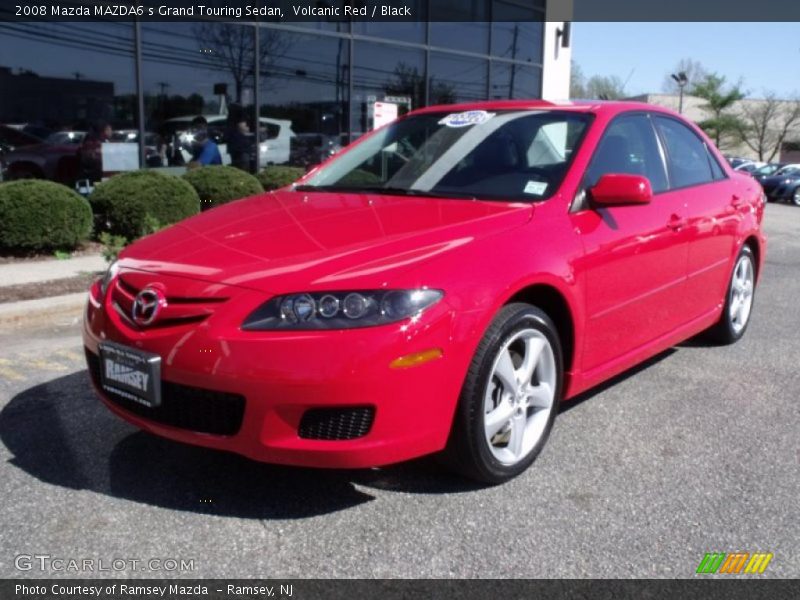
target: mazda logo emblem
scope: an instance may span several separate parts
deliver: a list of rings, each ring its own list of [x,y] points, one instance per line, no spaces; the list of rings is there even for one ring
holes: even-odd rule
[[[134,301],[131,311],[131,315],[134,322],[139,325],[144,326],[151,324],[156,318],[161,308],[166,306],[166,298],[161,291],[153,288],[146,288],[138,293]]]

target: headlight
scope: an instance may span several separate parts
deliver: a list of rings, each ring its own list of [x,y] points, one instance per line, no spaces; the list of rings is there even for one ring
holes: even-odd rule
[[[444,295],[442,291],[427,289],[414,290],[356,291],[290,294],[276,297],[263,304],[246,318],[242,330],[291,330],[336,329],[367,327],[395,322],[418,315],[427,308],[439,301]]]
[[[119,269],[118,266],[118,262],[114,260],[109,266],[106,272],[102,278],[100,282],[100,287],[101,297],[104,298],[109,285],[117,275]]]

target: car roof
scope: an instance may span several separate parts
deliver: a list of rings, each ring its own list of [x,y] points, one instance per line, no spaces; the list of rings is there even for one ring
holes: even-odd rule
[[[629,111],[650,111],[673,115],[678,115],[675,111],[656,105],[633,101],[570,100],[563,101],[532,100],[496,100],[466,103],[436,105],[416,110],[408,114],[421,114],[433,112],[450,112],[474,110],[561,110],[599,114],[605,114],[609,116]]]

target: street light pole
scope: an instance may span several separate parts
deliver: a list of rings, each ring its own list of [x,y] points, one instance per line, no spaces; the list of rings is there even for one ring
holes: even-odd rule
[[[680,112],[682,115],[683,103],[684,88],[688,83],[688,78],[685,72],[682,71],[676,74],[671,74],[672,79],[676,82],[679,87],[679,114]]]

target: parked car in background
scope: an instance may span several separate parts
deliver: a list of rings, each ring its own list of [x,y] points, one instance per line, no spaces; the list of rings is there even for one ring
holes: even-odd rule
[[[22,132],[33,136],[39,139],[40,141],[46,139],[53,131],[52,129],[39,124],[31,123],[9,123],[7,126]]]
[[[46,179],[63,183],[72,187],[80,175],[79,154],[86,131],[61,131],[52,133],[42,142],[18,148],[6,154],[3,160],[4,180],[33,178]]]
[[[15,128],[4,125],[0,125],[0,181],[4,180],[6,168],[6,161],[5,156],[17,149],[39,144],[42,140]]]
[[[41,143],[42,139],[18,129],[4,125],[0,125],[0,154],[6,153],[21,147],[33,145]]]
[[[800,165],[790,165],[782,168],[772,175],[765,178],[760,182],[768,201],[779,201],[790,202],[796,206],[800,206]]]
[[[262,461],[319,467],[360,468],[389,464],[440,451],[456,469],[480,481],[499,484],[523,472],[543,449],[561,403],[706,329],[721,343],[737,342],[747,330],[766,243],[761,227],[764,211],[762,190],[751,177],[732,170],[700,129],[671,110],[639,103],[558,103],[520,100],[431,107],[410,113],[365,136],[290,187],[219,206],[131,244],[90,289],[82,334],[91,381],[108,409],[140,428],[179,441],[234,452]],[[675,381],[676,417],[686,428],[703,400],[703,386]]]
[[[766,165],[766,163],[759,161],[749,161],[739,165],[734,169],[737,171],[743,172],[751,174],[758,169]]]
[[[751,172],[751,174],[757,181],[761,182],[765,178],[775,174],[782,168],[786,166],[786,163],[768,163]]]
[[[732,168],[735,169],[740,166],[752,161],[749,159],[738,157],[726,156],[725,158]]]
[[[288,120],[283,120],[260,117],[260,132],[259,159],[262,166],[273,164],[283,164],[290,161],[290,140],[295,135],[291,128],[292,122]],[[198,115],[189,115],[166,120],[161,134],[167,136],[170,146],[168,154],[180,164],[187,164],[192,160],[191,144],[192,140],[191,127],[192,122]],[[203,115],[207,122],[209,136],[218,146],[224,164],[230,164],[231,158],[227,151],[225,136],[228,128],[228,118],[224,115]]]
[[[339,143],[338,137],[329,136],[317,133],[300,133],[291,138],[290,147],[290,164],[294,166],[310,167],[319,164],[323,162],[341,150]]]

